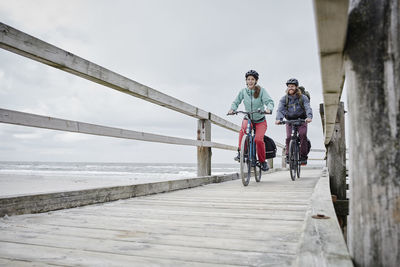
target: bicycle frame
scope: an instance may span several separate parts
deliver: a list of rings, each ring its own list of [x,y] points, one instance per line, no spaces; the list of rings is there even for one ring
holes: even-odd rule
[[[256,153],[256,148],[254,138],[255,140],[255,127],[253,127],[252,122],[248,116],[246,115],[244,119],[248,119],[247,120],[246,134],[249,139],[249,148],[247,148],[248,150],[248,159],[250,162],[250,166],[256,165],[258,166],[259,165],[259,161],[257,160]]]
[[[300,170],[301,166],[300,159],[300,139],[298,133],[298,127],[299,127],[306,121],[302,119],[298,119],[296,120],[292,120],[282,121],[281,124],[286,124],[291,125],[292,129],[291,136],[291,140],[289,144],[288,150],[289,160],[289,167],[291,178],[294,181],[296,177],[296,173],[297,173],[297,177],[300,178]]]
[[[255,142],[255,129],[254,124],[250,118],[250,115],[255,113],[266,114],[271,114],[271,112],[267,112],[259,110],[258,111],[248,112],[240,111],[236,111],[232,114],[227,114],[230,115],[237,114],[241,113],[245,115],[244,119],[247,120],[247,125],[245,135],[244,134],[241,141],[240,154],[240,175],[244,186],[248,186],[251,174],[251,170],[254,169],[254,174],[256,182],[261,182],[261,172],[262,172],[260,163],[257,159],[256,147]]]

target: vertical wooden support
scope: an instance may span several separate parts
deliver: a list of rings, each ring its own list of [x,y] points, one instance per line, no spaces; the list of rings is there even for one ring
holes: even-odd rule
[[[207,176],[211,175],[211,157],[212,153],[211,151],[211,147],[197,147],[197,176]],[[198,122],[197,140],[207,141],[211,141],[211,123],[209,120],[200,119]]]
[[[274,168],[273,159],[272,157],[271,159],[267,159],[268,164],[270,169],[273,169]]]
[[[287,167],[286,164],[286,147],[285,147],[283,148],[282,149],[282,168],[286,168]]]
[[[348,243],[350,252],[356,266],[400,266],[400,87],[400,2],[396,0],[369,1],[365,0],[350,0],[347,39],[345,53],[345,64],[349,114],[349,135],[350,205],[350,209],[348,229]]]
[[[324,135],[325,133],[325,117],[324,104],[322,103],[320,103],[320,114],[322,126],[323,130],[322,128]],[[324,158],[326,166],[327,166],[327,155],[328,151],[326,150]]]
[[[346,200],[346,149],[345,138],[344,107],[344,103],[340,101],[338,108],[336,121],[333,134],[331,140],[327,146],[327,166],[329,171],[329,175],[331,194],[336,195],[338,200]]]

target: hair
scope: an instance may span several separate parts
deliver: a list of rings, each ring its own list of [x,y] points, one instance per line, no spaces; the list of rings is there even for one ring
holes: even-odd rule
[[[258,85],[255,86],[255,90],[254,97],[257,98],[258,98],[261,90],[261,87]]]
[[[296,90],[295,94],[296,94],[298,98],[301,97],[302,94],[300,89],[297,87],[296,86]],[[290,93],[289,92],[289,89],[286,89],[286,94]]]

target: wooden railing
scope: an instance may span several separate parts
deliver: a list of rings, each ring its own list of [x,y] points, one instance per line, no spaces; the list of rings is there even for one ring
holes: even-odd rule
[[[50,117],[10,110],[0,109],[0,122],[5,123],[56,130],[120,138],[172,144],[194,146],[198,147],[197,160],[198,164],[197,175],[202,176],[211,175],[211,148],[215,148],[236,151],[238,147],[219,143],[211,142],[211,123],[235,132],[239,131],[240,127],[216,115],[189,104],[125,77],[96,64],[18,30],[0,22],[0,47],[4,49],[70,73],[121,92],[153,103],[198,119],[197,140],[174,137],[110,127],[63,119]],[[284,156],[284,145],[277,143],[278,148],[282,150]],[[282,156],[282,166],[287,166]],[[311,151],[324,152],[326,150],[316,150]]]

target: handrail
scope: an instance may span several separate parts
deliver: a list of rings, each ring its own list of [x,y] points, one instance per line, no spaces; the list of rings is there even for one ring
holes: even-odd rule
[[[210,147],[231,150],[237,150],[236,146],[231,146],[214,142],[199,140],[195,140],[183,138],[173,137],[129,130],[98,125],[75,121],[61,119],[33,114],[10,110],[0,108],[0,122],[5,123],[33,127],[64,131],[104,136],[146,141],[173,144],[195,146]]]
[[[239,131],[240,127],[218,116],[170,96],[111,71],[103,67],[43,41],[0,22],[0,47],[4,49],[29,58],[89,80],[116,90],[145,100],[167,108],[200,119],[206,119],[217,125],[232,131]]]

